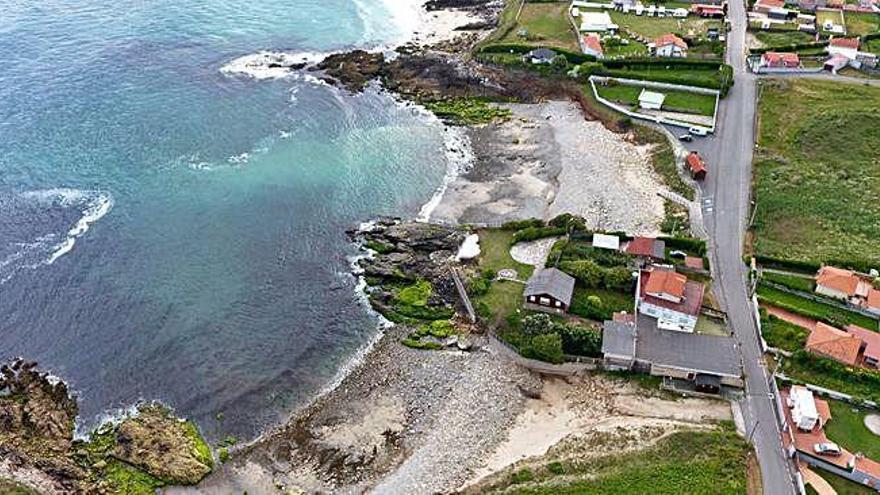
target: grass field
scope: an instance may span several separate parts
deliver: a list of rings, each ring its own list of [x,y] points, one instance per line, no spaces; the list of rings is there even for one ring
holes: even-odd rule
[[[666,96],[662,109],[671,111],[710,116],[714,115],[716,97],[712,95],[704,95],[681,91],[661,90]],[[618,84],[606,86],[597,85],[597,89],[601,97],[620,103],[638,106],[638,99],[643,87]]]
[[[754,192],[757,203],[757,213],[754,225],[756,236],[756,253],[782,258],[857,267],[880,266],[880,160],[880,113],[875,111],[880,105],[880,89],[851,84],[811,80],[777,80],[762,84],[758,144],[754,164]]]
[[[846,28],[848,36],[861,36],[880,31],[880,14],[872,13],[850,12],[845,12],[844,15]]]
[[[761,278],[767,281],[778,284],[800,291],[812,293],[815,287],[814,279],[811,277],[802,277],[794,275],[783,274],[764,271]]]
[[[572,51],[580,52],[578,41],[573,27],[568,18],[569,3],[526,3],[516,24],[500,41],[504,43],[524,43],[561,48]],[[521,32],[525,33],[525,37],[521,36]]]
[[[831,408],[832,418],[825,426],[827,437],[852,452],[860,452],[875,460],[880,459],[880,436],[875,435],[864,425],[864,417],[871,412],[857,408],[847,403],[838,401],[828,400]],[[871,413],[877,414],[876,410]]]
[[[863,43],[861,49],[868,52],[876,54],[880,54],[880,39],[873,39],[867,41]]]
[[[642,16],[637,16],[633,14],[625,14],[619,11],[611,11],[610,14],[613,21],[625,29],[649,39],[655,39],[666,33],[673,33],[694,38],[705,36],[709,27],[722,28],[722,23],[717,20],[704,19],[692,16],[683,19],[668,17],[661,18]]]
[[[489,269],[497,271],[507,268],[516,270],[519,278],[526,281],[534,270],[533,266],[516,262],[510,255],[509,249],[514,230],[486,229],[479,231],[481,252],[479,263],[480,269]],[[522,305],[522,294],[524,287],[523,283],[508,281],[493,281],[487,293],[474,299],[474,303],[478,306],[483,302],[490,309],[489,324],[495,328],[502,328],[506,326],[506,320],[509,315],[517,311]]]
[[[817,10],[816,15],[816,28],[825,32],[823,27],[828,20],[835,25],[840,25],[844,23],[842,12],[837,10]]]
[[[848,311],[842,308],[805,298],[764,285],[759,283],[757,287],[757,295],[762,302],[782,308],[804,316],[818,320],[829,320],[839,325],[853,324],[874,330],[879,329],[877,320],[861,314]]]
[[[814,41],[814,37],[807,33],[798,31],[786,32],[776,32],[758,31],[753,33],[756,39],[762,43],[765,47],[782,47],[794,44],[809,43]]]
[[[858,484],[854,482],[826,471],[820,469],[816,469],[815,472],[829,483],[838,495],[876,495],[876,491],[864,486]]]
[[[769,318],[762,320],[762,334],[768,346],[786,350],[792,352],[804,348],[809,333],[806,329],[770,315]]]
[[[503,486],[494,486],[487,493],[530,494],[538,495],[613,494],[650,494],[654,495],[695,494],[733,495],[746,493],[746,467],[749,448],[745,441],[736,435],[732,428],[704,431],[680,431],[662,439],[649,448],[624,454],[614,454],[614,448],[608,450],[609,455],[570,460],[561,460],[527,473],[515,472]]]

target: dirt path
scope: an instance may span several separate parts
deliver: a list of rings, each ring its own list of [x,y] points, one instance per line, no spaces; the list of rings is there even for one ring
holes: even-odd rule
[[[801,468],[801,473],[804,478],[804,483],[813,487],[819,495],[837,495],[836,491],[826,480],[804,465]]]
[[[762,304],[761,307],[765,308],[769,314],[781,319],[787,322],[801,327],[811,331],[815,329],[817,321],[811,319],[791,312],[783,309],[772,306]]]

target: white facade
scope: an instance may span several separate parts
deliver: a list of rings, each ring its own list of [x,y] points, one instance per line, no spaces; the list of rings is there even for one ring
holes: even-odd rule
[[[818,411],[815,404],[815,400],[811,391],[805,387],[801,386],[792,386],[789,397],[789,407],[791,407],[791,412],[792,420],[799,429],[806,431],[811,431],[816,425],[819,419]]]
[[[619,237],[611,235],[603,234],[594,234],[592,241],[592,247],[618,251],[620,248],[620,241]]]
[[[822,295],[833,298],[837,299],[846,300],[849,298],[849,294],[829,287],[817,284],[815,290],[816,293]]]
[[[644,301],[639,301],[639,312],[646,315],[658,319],[658,328],[665,330],[694,333],[697,322],[697,317],[670,309],[652,304]]]
[[[685,57],[688,51],[673,43],[668,43],[660,46],[656,46],[655,51],[655,55],[659,57]]]
[[[665,94],[654,92],[643,89],[642,90],[639,96],[639,106],[644,109],[651,109],[660,110],[665,100]]]
[[[829,45],[826,49],[827,53],[831,55],[842,55],[851,60],[856,59],[858,53],[858,49],[849,48],[843,47],[837,47]]]

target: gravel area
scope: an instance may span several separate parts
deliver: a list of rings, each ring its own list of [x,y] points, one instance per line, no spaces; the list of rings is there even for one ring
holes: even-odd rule
[[[554,244],[560,237],[553,237],[527,242],[521,242],[516,244],[510,248],[510,254],[513,259],[518,262],[534,266],[539,270],[544,268],[548,255]]]
[[[400,344],[404,329],[390,328],[361,364],[333,391],[293,418],[289,424],[235,453],[232,459],[195,489],[179,489],[172,493],[271,493],[298,489],[306,492],[427,494],[448,491],[462,484],[482,462],[482,456],[504,440],[508,428],[523,409],[526,399],[521,390],[540,390],[540,381],[523,369],[484,350],[470,352],[413,350]]]
[[[880,436],[880,415],[874,414],[868,414],[864,419],[864,423],[866,427],[870,431],[876,435]]]

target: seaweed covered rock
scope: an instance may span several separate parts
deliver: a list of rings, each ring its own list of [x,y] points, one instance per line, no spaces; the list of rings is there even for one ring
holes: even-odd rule
[[[209,448],[201,438],[192,423],[178,419],[167,408],[155,404],[140,407],[137,415],[126,419],[119,425],[116,434],[116,444],[112,455],[116,458],[143,469],[152,475],[163,480],[172,480],[177,483],[186,484],[195,484],[212,470],[213,460]]]
[[[116,423],[107,423],[98,427],[87,441],[73,439],[78,406],[64,382],[36,369],[36,363],[18,360],[0,369],[0,474],[41,493],[153,493],[156,488],[171,484],[195,484],[211,471],[213,464],[211,452],[193,424],[177,418],[164,406],[153,404],[140,406],[136,413]]]

